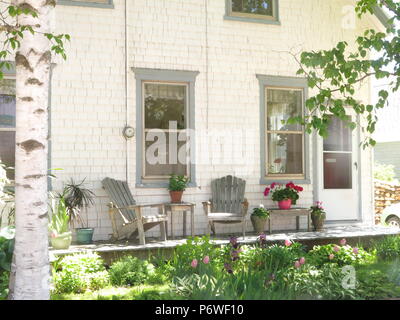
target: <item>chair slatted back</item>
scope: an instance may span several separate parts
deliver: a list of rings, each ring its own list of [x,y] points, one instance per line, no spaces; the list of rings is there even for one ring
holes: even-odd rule
[[[217,212],[234,213],[241,214],[241,205],[244,200],[245,192],[246,181],[242,179],[229,175],[222,178],[216,179],[211,182],[212,198],[212,204],[213,212]]]
[[[126,207],[137,204],[132,195],[128,185],[126,181],[121,181],[110,178],[106,177],[108,178],[103,179],[102,184],[108,195],[113,203],[119,208]],[[135,220],[135,211],[126,209],[120,209],[121,214],[129,221]]]

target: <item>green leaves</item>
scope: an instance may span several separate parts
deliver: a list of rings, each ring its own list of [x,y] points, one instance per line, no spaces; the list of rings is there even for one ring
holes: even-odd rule
[[[377,119],[375,115],[377,109],[385,107],[389,96],[389,90],[380,90],[378,101],[374,104],[365,105],[358,93],[363,82],[373,77],[377,79],[388,79],[391,83],[391,92],[397,91],[400,86],[400,30],[393,25],[384,33],[369,29],[363,32],[363,35],[355,39],[356,49],[351,50],[348,42],[342,41],[330,50],[302,52],[300,58],[300,68],[296,75],[306,75],[308,82],[308,86],[316,91],[315,95],[306,100],[307,116],[300,118],[292,118],[288,122],[296,122],[305,126],[306,132],[311,133],[314,129],[323,137],[327,137],[330,116],[336,117],[346,122],[349,127],[354,130],[357,124],[346,117],[346,109],[353,109],[358,116],[366,119],[365,132],[371,135],[375,130]],[[400,12],[400,2],[391,0],[357,0],[356,12],[360,17],[366,13],[373,12],[375,6],[385,7],[393,16],[393,21],[399,22]],[[368,135],[363,143],[364,148],[368,146],[373,146],[377,143]],[[371,58],[376,55],[379,58]]]

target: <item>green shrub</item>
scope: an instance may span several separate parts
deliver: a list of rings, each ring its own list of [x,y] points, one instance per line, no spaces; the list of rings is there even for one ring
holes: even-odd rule
[[[184,274],[188,274],[202,272],[211,272],[216,267],[221,264],[221,249],[212,244],[208,236],[189,238],[188,239],[185,244],[176,247],[174,255],[170,262],[172,276],[181,276]],[[197,267],[193,267],[193,262],[197,263]],[[208,263],[204,263],[206,257]]]
[[[135,257],[131,256],[126,256],[117,261],[112,264],[109,271],[111,283],[116,286],[132,286],[145,283],[154,273],[155,271],[153,265],[147,261],[141,260]]]
[[[357,270],[357,293],[360,298],[370,300],[374,300],[392,298],[396,298],[400,297],[400,288],[399,284],[396,284],[390,274],[387,274],[381,270],[371,269],[373,268],[363,269]],[[398,278],[400,269],[397,267],[396,273]]]
[[[274,245],[264,248],[260,248],[253,250],[253,255],[250,260],[248,265],[251,269],[267,271],[271,273],[275,273],[280,270],[288,268],[293,266],[294,262],[302,257],[306,257],[306,252],[304,251],[304,247],[299,243],[293,243],[289,246]]]
[[[64,257],[59,263],[56,271],[53,276],[54,293],[82,293],[88,290],[96,290],[103,288],[109,284],[109,276],[105,269],[103,262],[99,255],[96,253],[86,253],[82,254],[77,254]]]
[[[312,250],[308,252],[309,262],[314,265],[318,267],[322,267],[325,263],[335,263],[340,266],[362,264],[374,261],[374,255],[366,251],[362,248],[354,248],[347,245],[343,246],[339,246],[332,244],[321,246],[314,246]],[[358,249],[358,253],[353,251]]]
[[[376,242],[375,241],[374,247],[376,251],[376,253],[379,259],[384,260],[392,260],[399,259],[400,257],[400,236],[388,236]]]
[[[0,272],[0,300],[3,300],[7,299],[8,295],[9,277],[9,272]]]
[[[318,268],[309,264],[306,264],[299,268],[300,269],[292,268],[278,273],[276,283],[283,282],[293,291],[297,299],[312,299],[337,300],[356,299],[357,297],[355,290],[356,289],[346,288],[342,285],[342,281],[345,275],[342,273],[342,269],[334,264],[326,264]]]
[[[395,178],[396,174],[394,169],[394,165],[389,165],[378,163],[376,162],[374,166],[374,178],[378,180],[395,183],[398,182]]]

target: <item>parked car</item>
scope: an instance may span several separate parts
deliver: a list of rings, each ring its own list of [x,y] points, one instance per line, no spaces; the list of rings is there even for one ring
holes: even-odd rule
[[[384,209],[381,216],[381,223],[386,224],[392,227],[400,228],[400,203],[396,203]]]

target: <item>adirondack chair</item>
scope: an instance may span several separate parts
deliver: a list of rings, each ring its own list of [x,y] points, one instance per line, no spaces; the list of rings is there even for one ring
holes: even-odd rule
[[[113,233],[113,239],[118,240],[139,236],[140,244],[145,244],[145,232],[156,225],[160,225],[161,231],[161,239],[166,241],[166,232],[167,216],[165,213],[165,209],[163,204],[154,204],[138,205],[133,198],[128,185],[127,182],[115,180],[110,178],[105,178],[102,182],[103,187],[112,201],[108,204],[110,218],[112,223]],[[159,215],[142,215],[142,208],[158,208]],[[118,213],[122,220],[122,226],[117,224],[116,214]]]
[[[242,223],[242,229],[243,237],[245,237],[246,221],[246,217],[248,210],[249,203],[245,197],[244,198],[246,181],[242,179],[228,175],[228,176],[211,181],[212,198],[211,200],[203,203],[204,212],[208,219],[208,223],[214,235],[216,234],[215,227],[215,223],[229,224],[238,223]]]

